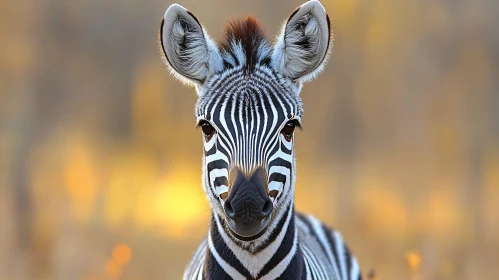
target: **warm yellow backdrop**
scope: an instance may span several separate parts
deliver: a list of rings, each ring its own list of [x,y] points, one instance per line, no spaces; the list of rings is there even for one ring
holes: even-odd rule
[[[182,86],[168,75],[158,56],[157,33],[162,15],[171,2],[127,0],[90,1],[38,0],[0,1],[0,280],[23,279],[178,279],[193,250],[206,233],[210,210],[200,187],[201,165],[201,131],[196,131],[193,110],[196,97],[193,90]],[[495,0],[456,1],[410,0],[324,0],[335,30],[335,48],[328,67],[316,81],[305,86],[302,94],[305,106],[304,130],[295,135],[298,166],[297,210],[313,213],[341,232],[367,273],[373,267],[379,279],[499,279],[499,74],[499,2]],[[194,12],[213,37],[220,37],[222,27],[230,18],[252,14],[260,19],[269,36],[275,36],[281,23],[301,1],[186,0],[179,2]]]

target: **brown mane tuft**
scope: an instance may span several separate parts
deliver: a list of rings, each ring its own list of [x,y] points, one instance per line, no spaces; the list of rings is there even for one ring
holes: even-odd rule
[[[262,44],[271,48],[268,38],[265,35],[258,21],[253,17],[250,16],[245,19],[234,20],[228,23],[224,30],[224,38],[219,44],[221,52],[224,53],[230,54],[235,57],[234,52],[234,43],[240,43],[245,53],[246,61],[246,68],[253,69],[255,65],[269,63],[267,62],[271,59],[266,57],[262,58],[259,52]]]

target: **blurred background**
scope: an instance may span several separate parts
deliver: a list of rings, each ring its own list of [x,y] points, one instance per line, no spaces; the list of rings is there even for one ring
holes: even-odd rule
[[[179,279],[194,249],[206,234],[210,210],[200,186],[202,143],[201,132],[196,130],[193,112],[196,96],[193,90],[185,87],[169,76],[160,59],[157,36],[162,15],[172,1],[111,0],[103,1],[24,0],[0,2],[0,279]],[[342,233],[366,273],[373,267],[378,279],[499,279],[499,71],[499,2],[495,0],[322,0],[335,26],[335,46],[329,65],[316,81],[306,84],[302,93],[305,106],[304,130],[296,135],[298,178],[296,197],[297,210],[313,213]],[[213,37],[220,38],[222,28],[229,19],[253,14],[260,19],[269,37],[275,36],[284,20],[302,1],[273,1],[187,0],[178,2],[194,12]]]

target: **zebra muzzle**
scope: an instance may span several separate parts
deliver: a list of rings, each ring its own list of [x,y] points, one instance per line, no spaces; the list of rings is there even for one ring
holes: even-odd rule
[[[229,228],[236,238],[246,241],[253,240],[263,235],[270,221],[273,208],[273,204],[268,195],[266,189],[267,181],[266,183],[265,170],[262,168],[257,168],[250,176],[246,176],[238,170],[229,195],[224,204],[224,208]]]

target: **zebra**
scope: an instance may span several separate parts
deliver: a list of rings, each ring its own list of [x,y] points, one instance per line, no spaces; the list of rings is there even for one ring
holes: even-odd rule
[[[171,5],[166,11],[161,23],[159,34],[163,60],[172,75],[182,82],[195,88],[198,98],[195,108],[196,121],[203,134],[202,186],[211,207],[211,219],[207,238],[198,246],[182,279],[361,279],[360,267],[338,232],[329,228],[313,216],[296,213],[294,207],[295,171],[294,130],[301,127],[303,108],[300,93],[303,83],[314,79],[326,64],[333,41],[329,17],[320,1],[312,0],[298,7],[287,20],[274,44],[265,36],[257,20],[252,17],[231,21],[225,29],[225,36],[219,43],[212,40],[193,13],[178,4]]]

